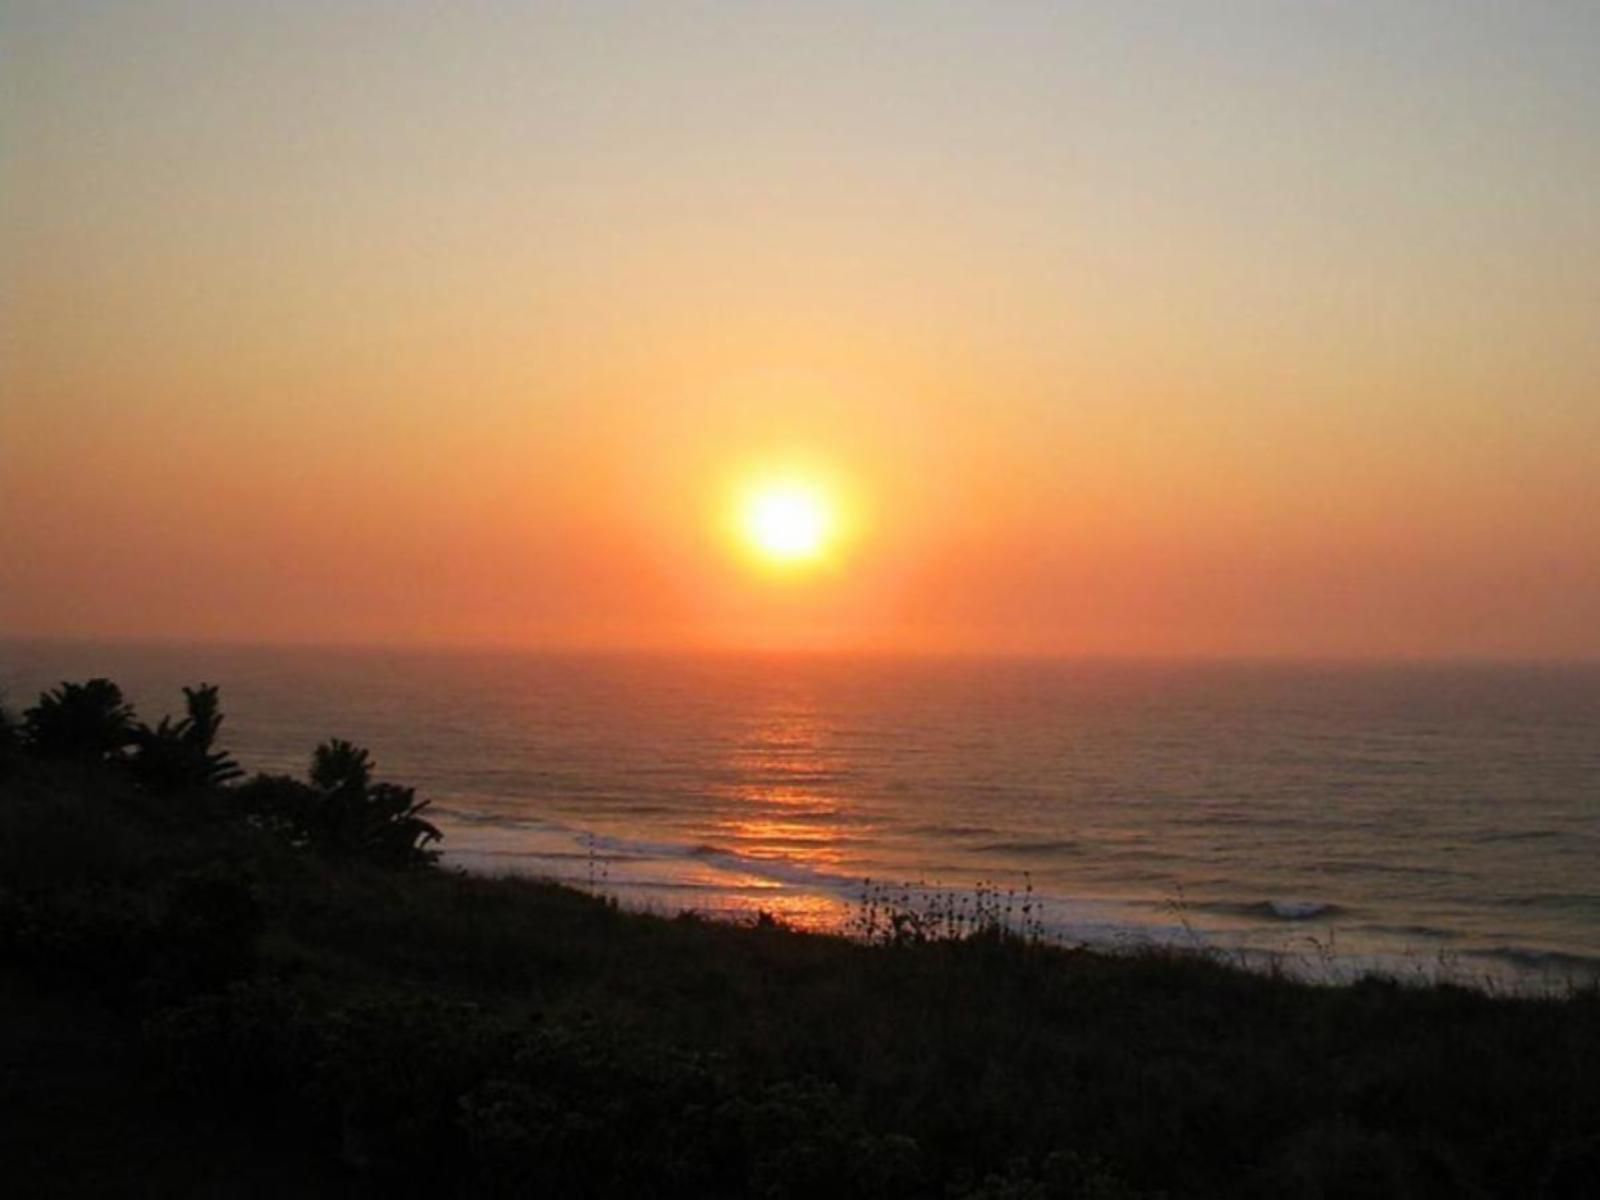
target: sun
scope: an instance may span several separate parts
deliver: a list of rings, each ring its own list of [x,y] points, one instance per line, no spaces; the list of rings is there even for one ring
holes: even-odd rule
[[[820,489],[800,483],[785,482],[759,485],[745,499],[742,516],[743,534],[750,545],[763,559],[776,564],[799,564],[816,560],[822,556],[834,532],[835,520],[832,507]]]

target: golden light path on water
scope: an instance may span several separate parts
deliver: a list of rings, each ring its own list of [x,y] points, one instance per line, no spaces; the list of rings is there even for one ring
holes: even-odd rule
[[[731,778],[758,781],[738,784],[725,793],[735,811],[718,819],[714,842],[736,851],[743,858],[808,870],[835,871],[844,861],[845,823],[839,819],[847,800],[831,792],[827,781],[836,774],[838,765],[824,748],[819,717],[810,706],[774,706],[764,712],[728,762]],[[740,891],[729,896],[730,906],[751,913],[764,912],[793,926],[809,929],[840,929],[853,914],[848,904],[832,896],[752,873],[734,872]]]

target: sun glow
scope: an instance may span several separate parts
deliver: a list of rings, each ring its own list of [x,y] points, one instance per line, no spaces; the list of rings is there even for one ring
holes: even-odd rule
[[[742,517],[743,534],[748,543],[763,559],[778,564],[797,564],[817,560],[826,549],[835,531],[835,515],[826,497],[817,487],[794,483],[774,483],[754,488],[744,502]]]

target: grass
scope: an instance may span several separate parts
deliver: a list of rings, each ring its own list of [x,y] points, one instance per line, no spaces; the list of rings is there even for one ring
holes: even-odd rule
[[[8,1186],[12,1194],[1106,1197],[1587,1196],[1600,1169],[1600,996],[1520,997],[1370,979],[1345,987],[1315,986],[1172,950],[1113,955],[1050,946],[941,907],[938,938],[879,936],[873,941],[628,913],[582,892],[533,881],[330,861],[284,844],[240,815],[225,787],[156,799],[110,771],[11,759],[0,775],[0,1053]],[[889,896],[872,899],[874,929],[909,928]]]

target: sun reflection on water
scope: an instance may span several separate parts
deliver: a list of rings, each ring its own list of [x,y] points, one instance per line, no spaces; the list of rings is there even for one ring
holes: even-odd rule
[[[846,764],[827,745],[826,730],[812,708],[788,704],[775,706],[753,718],[751,725],[727,759],[728,773],[733,782],[722,794],[723,806],[715,827],[719,841],[747,858],[779,861],[810,869],[827,870],[844,862],[844,844],[851,839],[849,801],[836,789]]]

